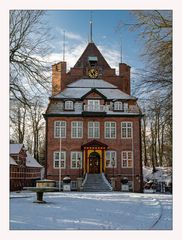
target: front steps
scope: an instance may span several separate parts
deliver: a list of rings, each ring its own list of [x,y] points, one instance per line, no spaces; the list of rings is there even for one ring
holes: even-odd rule
[[[87,174],[86,179],[83,183],[83,191],[86,192],[105,192],[112,191],[112,188],[110,184],[106,178],[105,178],[104,174]]]

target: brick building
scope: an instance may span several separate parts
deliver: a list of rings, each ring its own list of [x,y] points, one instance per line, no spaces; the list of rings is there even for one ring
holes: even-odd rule
[[[141,112],[137,104],[137,99],[130,95],[130,66],[124,63],[119,63],[119,74],[116,74],[116,70],[111,68],[93,41],[90,41],[73,68],[67,71],[66,62],[62,61],[52,66],[52,95],[49,99],[49,103],[45,114],[44,115],[46,122],[46,154],[47,158],[46,177],[49,179],[59,180],[60,164],[61,166],[61,180],[64,176],[69,175],[74,183],[79,176],[87,177],[91,174],[97,174],[101,173],[110,181],[114,176],[115,182],[115,190],[121,190],[122,180],[127,178],[129,181],[130,190],[136,192],[141,192],[142,186],[141,136],[140,131]]]
[[[10,166],[10,191],[22,190],[23,187],[33,186],[35,185],[35,181],[42,178],[43,176],[43,166],[40,165],[30,154],[25,148],[23,144],[10,144],[10,158],[9,162]]]

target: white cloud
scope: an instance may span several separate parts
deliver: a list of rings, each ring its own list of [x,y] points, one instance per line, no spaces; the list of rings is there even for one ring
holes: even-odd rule
[[[77,34],[72,32],[67,32],[66,30],[65,34],[65,38],[68,39],[74,40],[83,41],[82,37],[81,36]]]
[[[61,28],[56,28],[56,29],[59,34],[59,35],[63,37],[64,33],[65,35],[65,40],[74,40],[81,41],[82,43],[83,39],[82,36],[77,33],[65,30]]]

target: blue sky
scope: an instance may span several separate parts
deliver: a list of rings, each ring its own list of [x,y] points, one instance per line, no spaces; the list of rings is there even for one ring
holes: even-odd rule
[[[93,40],[98,47],[101,51],[103,55],[111,66],[112,67],[117,67],[120,60],[121,38],[122,40],[123,58],[123,62],[129,64],[133,69],[142,68],[143,66],[140,56],[142,46],[142,42],[138,40],[137,33],[128,31],[127,28],[125,28],[118,30],[118,26],[121,21],[125,23],[130,23],[135,21],[135,17],[132,15],[131,11],[121,10],[92,10],[93,28]],[[51,61],[56,62],[62,60],[63,33],[65,30],[66,38],[66,52],[65,59],[68,63],[68,67],[72,67],[81,54],[85,48],[88,42],[89,34],[89,24],[91,12],[90,10],[64,10],[60,11],[56,10],[47,11],[46,18],[49,27],[50,27],[53,38],[52,43],[53,51],[51,57]]]

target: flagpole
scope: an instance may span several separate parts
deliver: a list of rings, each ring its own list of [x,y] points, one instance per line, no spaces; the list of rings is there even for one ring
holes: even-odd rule
[[[59,191],[61,191],[61,148],[62,146],[61,147],[62,143],[61,139],[62,141],[61,134],[61,125],[60,128],[60,147],[59,145],[60,149],[60,152],[59,157],[60,155],[59,160]]]
[[[132,165],[133,163],[132,169],[132,173],[133,187],[133,193],[135,190],[135,175],[134,177],[135,173],[134,166],[135,168],[134,161],[134,145],[133,136],[134,138],[133,131],[133,122],[132,124]]]

